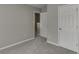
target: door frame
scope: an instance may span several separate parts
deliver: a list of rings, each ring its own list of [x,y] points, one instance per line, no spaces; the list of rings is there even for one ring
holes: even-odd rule
[[[33,11],[33,33],[35,39],[35,13],[42,13],[39,11]]]

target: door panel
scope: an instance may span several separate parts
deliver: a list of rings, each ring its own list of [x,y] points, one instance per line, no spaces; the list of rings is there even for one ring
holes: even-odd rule
[[[59,45],[68,49],[75,51],[77,51],[76,44],[76,39],[75,35],[77,34],[75,34],[76,28],[75,30],[76,24],[75,25],[76,17],[76,8],[73,6],[61,6],[63,7],[59,7],[58,12],[58,34],[59,38],[58,36],[59,41]]]
[[[41,13],[40,16],[40,35],[47,38],[47,13]]]

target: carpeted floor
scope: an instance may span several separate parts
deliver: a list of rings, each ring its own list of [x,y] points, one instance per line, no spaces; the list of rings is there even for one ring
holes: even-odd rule
[[[1,54],[75,54],[76,52],[71,51],[64,48],[60,47],[47,43],[45,38],[40,37],[36,37],[36,39],[31,40],[27,42],[21,44],[13,47],[11,47],[2,51],[0,51]]]

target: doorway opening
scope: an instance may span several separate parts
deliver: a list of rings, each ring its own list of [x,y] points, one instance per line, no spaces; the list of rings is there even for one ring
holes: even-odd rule
[[[35,16],[35,37],[37,37],[40,33],[40,13],[36,13],[34,14]]]

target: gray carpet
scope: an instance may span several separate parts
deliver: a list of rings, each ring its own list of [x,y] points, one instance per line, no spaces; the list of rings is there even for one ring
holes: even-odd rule
[[[71,51],[64,48],[60,47],[47,43],[45,38],[41,37],[37,37],[37,38],[29,41],[16,46],[11,47],[3,50],[4,51],[0,51],[1,54],[76,54],[76,52]]]

